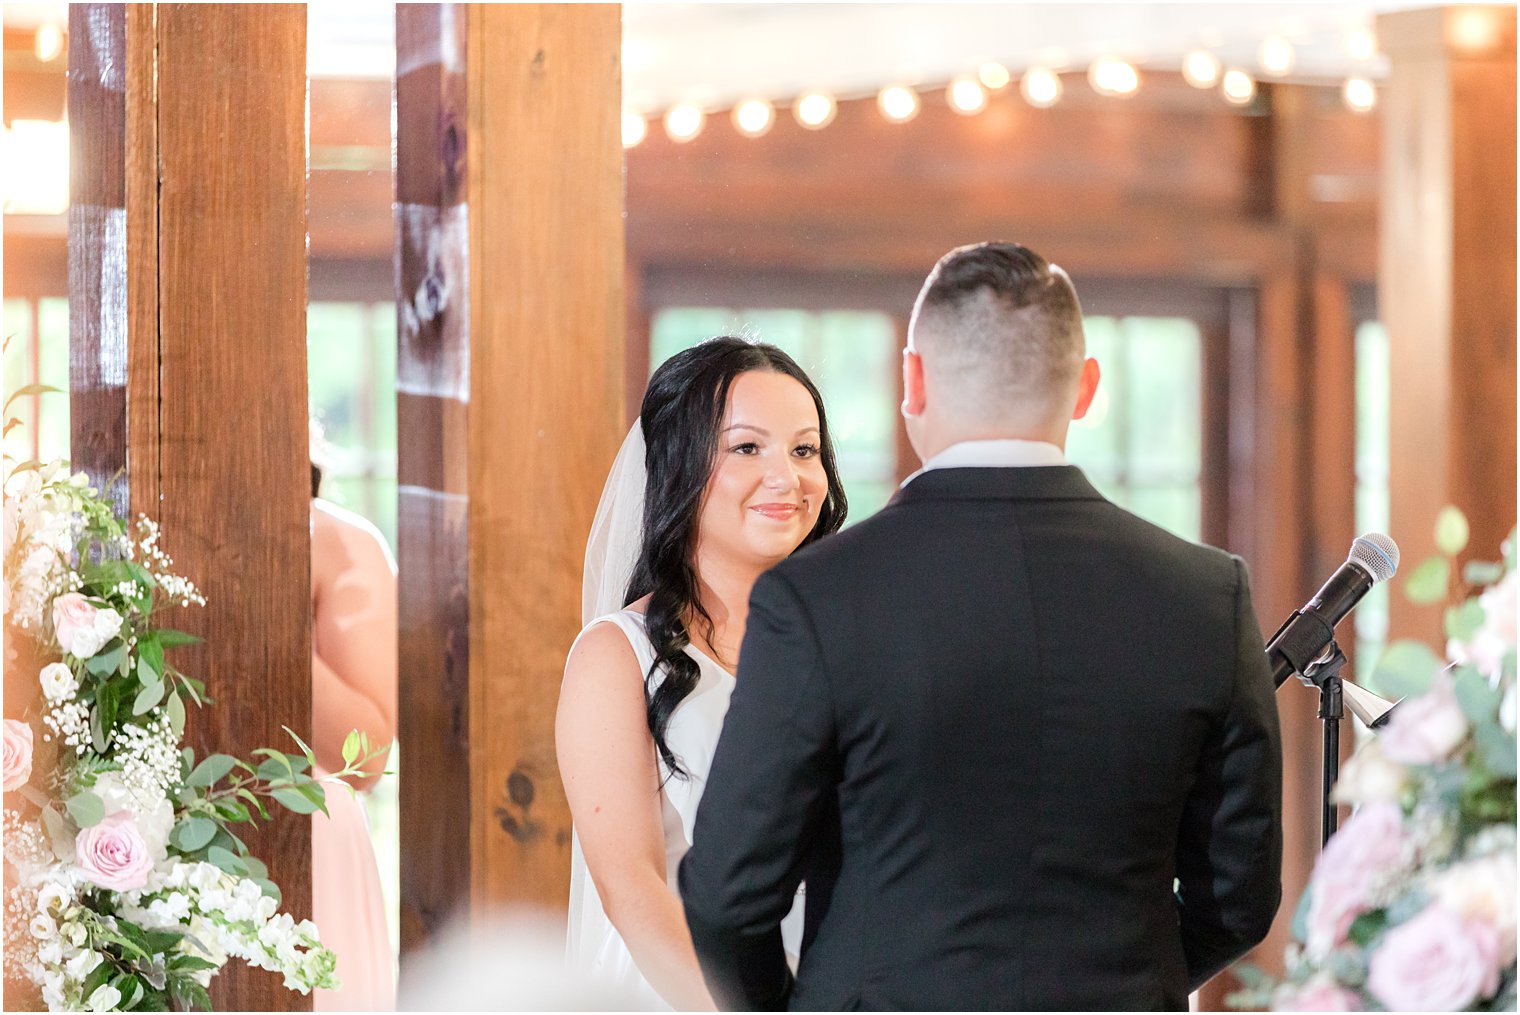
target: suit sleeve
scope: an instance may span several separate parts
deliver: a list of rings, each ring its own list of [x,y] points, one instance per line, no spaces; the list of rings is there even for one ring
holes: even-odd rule
[[[779,1009],[785,1006],[793,984],[778,926],[792,906],[807,855],[807,842],[837,784],[833,707],[825,684],[818,638],[799,596],[784,576],[764,574],[753,590],[737,681],[694,826],[694,843],[680,864],[679,881],[687,919],[704,976],[720,1010]]]
[[[1195,989],[1265,938],[1281,900],[1282,829],[1281,824],[1282,758],[1274,685],[1264,651],[1264,642],[1252,607],[1244,562],[1235,557],[1235,670],[1232,690],[1224,716],[1211,733],[1200,758],[1196,781],[1184,811],[1177,850],[1177,900],[1190,989]]]

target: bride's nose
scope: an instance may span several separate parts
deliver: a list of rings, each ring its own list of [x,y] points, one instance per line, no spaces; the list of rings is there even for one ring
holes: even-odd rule
[[[794,489],[798,484],[798,477],[791,456],[786,456],[783,460],[769,462],[762,481],[767,489],[780,492]]]

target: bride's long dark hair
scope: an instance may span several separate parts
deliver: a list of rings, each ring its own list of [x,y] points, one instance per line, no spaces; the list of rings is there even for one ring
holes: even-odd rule
[[[684,778],[687,774],[667,744],[665,733],[674,710],[699,682],[699,666],[684,650],[690,641],[688,622],[703,624],[705,639],[711,644],[714,623],[701,604],[694,558],[700,511],[717,456],[719,432],[734,378],[753,369],[776,372],[795,378],[808,391],[818,411],[820,457],[827,480],[827,492],[813,528],[800,545],[805,546],[841,528],[847,507],[820,393],[805,372],[781,348],[725,335],[710,339],[668,358],[653,374],[642,402],[640,421],[646,445],[646,490],[640,551],[624,600],[626,605],[648,594],[645,625],[655,658],[645,680],[647,724],[657,749],[670,773]]]

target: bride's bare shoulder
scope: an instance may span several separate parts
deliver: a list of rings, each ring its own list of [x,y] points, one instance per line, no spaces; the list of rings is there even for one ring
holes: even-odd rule
[[[621,684],[628,674],[638,675],[640,668],[636,654],[627,635],[618,624],[610,620],[602,620],[589,626],[577,638],[567,658],[565,670],[566,684],[598,684],[610,680]]]

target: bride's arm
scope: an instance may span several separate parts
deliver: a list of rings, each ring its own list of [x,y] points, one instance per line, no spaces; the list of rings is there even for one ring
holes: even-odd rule
[[[713,1010],[713,1002],[702,978],[680,900],[666,882],[664,837],[654,745],[646,725],[643,675],[630,645],[615,624],[602,624],[583,635],[567,662],[556,721],[556,744],[561,775],[586,862],[607,915],[621,935],[642,974],[668,1003],[680,1010]]]

